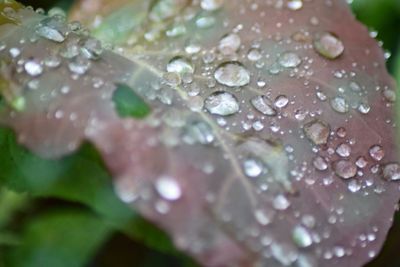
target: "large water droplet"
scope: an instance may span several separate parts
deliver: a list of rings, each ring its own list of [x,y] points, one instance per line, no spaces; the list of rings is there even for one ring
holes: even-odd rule
[[[250,80],[250,75],[247,69],[239,62],[226,62],[222,64],[216,69],[216,70],[214,74],[215,79],[221,84],[225,85],[229,87],[240,87],[249,84]]]
[[[181,74],[182,73],[194,73],[194,67],[190,61],[190,60],[180,56],[177,56],[170,60],[168,64],[167,65],[167,71]]]
[[[281,66],[287,68],[294,68],[301,64],[301,62],[302,62],[300,58],[296,53],[290,52],[285,52],[279,57],[278,61]]]
[[[277,113],[275,109],[273,107],[271,102],[268,97],[264,95],[259,95],[261,96],[257,96],[251,99],[251,103],[255,109],[262,113],[263,114],[269,116],[275,116]]]
[[[344,46],[341,40],[335,35],[331,33],[327,32],[323,33],[315,36],[314,43],[314,47],[317,52],[321,55],[329,59],[334,59],[339,57],[344,51]]]
[[[313,163],[314,167],[318,170],[323,171],[327,169],[328,167],[328,165],[324,158],[320,157],[322,156],[318,156],[314,158]]]
[[[349,179],[353,177],[357,174],[357,168],[355,164],[350,161],[346,160],[339,160],[334,163],[333,168],[336,174],[340,177],[344,179]]]
[[[160,196],[165,199],[171,201],[175,201],[179,199],[181,197],[182,193],[181,188],[175,179],[172,178],[168,176],[161,176],[155,183],[155,187]]]
[[[350,156],[351,150],[351,149],[350,145],[349,145],[345,143],[341,144],[337,147],[336,152],[338,155],[345,158]]]
[[[220,52],[224,55],[229,55],[233,54],[237,51],[239,50],[241,44],[241,40],[239,36],[237,34],[231,33],[226,35],[220,40],[218,48]]]
[[[305,134],[309,140],[313,142],[316,145],[323,145],[327,143],[330,133],[330,128],[328,124],[320,120],[316,119],[304,125],[304,130]]]
[[[222,116],[226,116],[234,114],[238,112],[239,110],[239,103],[237,99],[233,94],[223,91],[217,91],[219,92],[215,92],[205,99],[205,108],[212,114],[220,115]]]

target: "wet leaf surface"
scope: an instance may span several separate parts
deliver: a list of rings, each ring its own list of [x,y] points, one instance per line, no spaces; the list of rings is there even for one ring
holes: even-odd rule
[[[386,72],[383,53],[366,29],[353,18],[345,1],[230,1],[207,1],[160,0],[148,2],[135,1],[126,6],[104,5],[103,17],[93,24],[90,18],[98,9],[73,16],[85,17],[97,37],[116,46],[113,50],[127,59],[103,49],[73,22],[67,28],[59,18],[46,19],[27,10],[21,10],[15,15],[23,26],[4,25],[0,30],[4,46],[1,52],[1,79],[8,85],[0,87],[7,106],[1,111],[0,122],[11,127],[17,132],[19,141],[43,157],[58,157],[75,151],[84,139],[96,145],[115,180],[115,188],[120,198],[167,231],[173,238],[177,247],[189,253],[205,266],[361,266],[377,254],[389,229],[399,196],[397,181],[399,174],[395,145],[395,125],[392,114],[395,97],[393,81]],[[120,118],[112,98],[118,84],[126,84],[150,106],[152,112],[144,119]],[[129,9],[134,9],[137,15],[126,16]]]

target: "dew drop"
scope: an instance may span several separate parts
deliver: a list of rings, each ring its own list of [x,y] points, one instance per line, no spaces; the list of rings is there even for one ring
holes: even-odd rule
[[[338,96],[334,98],[330,101],[331,106],[336,112],[343,113],[347,113],[349,110],[349,106],[347,102],[344,97]]]
[[[301,60],[299,56],[295,53],[291,52],[285,52],[279,57],[278,62],[282,67],[289,68],[294,68],[301,64]]]
[[[327,143],[329,136],[330,132],[330,128],[328,124],[322,121],[317,119],[310,122],[304,125],[304,130],[305,134],[309,140],[313,142],[316,145],[323,145]]]
[[[326,58],[331,59],[335,59],[342,55],[344,51],[344,46],[341,40],[335,35],[331,33],[327,32],[315,36],[314,42],[314,47],[315,49],[318,53]]]
[[[328,165],[324,158],[320,157],[322,156],[318,156],[314,158],[313,163],[314,166],[317,170],[322,171],[326,170],[328,167]]]
[[[172,58],[167,65],[167,71],[170,72],[181,74],[184,73],[189,73],[193,74],[194,72],[194,67],[191,62],[187,59],[183,57],[179,56]]]
[[[218,115],[225,116],[231,115],[237,113],[239,110],[239,103],[237,99],[233,94],[223,91],[219,91],[215,92],[205,99],[205,108],[212,114]]]
[[[260,176],[263,172],[263,163],[259,160],[255,158],[251,157],[249,157],[243,161],[243,168],[244,172],[248,177],[255,178]]]
[[[341,144],[337,147],[336,152],[339,156],[345,158],[350,156],[351,151],[351,147],[347,144],[343,143],[344,144]]]
[[[202,10],[203,9],[209,11],[213,11],[218,9],[221,8],[224,3],[224,0],[202,0],[201,3]]]
[[[66,31],[66,27],[63,22],[59,20],[54,17],[50,17],[42,20],[36,28],[36,33],[40,36],[49,40],[60,43],[64,41],[65,39]]]
[[[302,8],[303,7],[303,3],[302,0],[289,0],[287,3],[287,7],[291,10],[298,10]]]
[[[276,107],[281,109],[282,108],[286,107],[288,105],[289,101],[288,97],[285,95],[280,95],[278,96],[277,96],[274,103]]]
[[[224,55],[229,55],[233,54],[240,49],[241,41],[240,37],[237,34],[231,33],[222,37],[222,39],[220,40],[218,48],[220,52]]]
[[[69,62],[68,67],[70,71],[76,74],[81,75],[85,74],[89,69],[91,65],[90,61],[85,58],[81,57],[76,57],[71,60],[71,62]]]
[[[29,60],[24,64],[24,68],[25,70],[30,76],[35,77],[41,75],[43,71],[43,69],[42,65],[38,62],[34,60]]]
[[[386,164],[383,168],[383,177],[385,180],[392,181],[396,181],[400,180],[400,165],[397,163],[388,163],[390,164]]]
[[[339,160],[334,163],[333,168],[336,174],[340,177],[344,179],[349,179],[353,177],[357,174],[357,168],[355,164],[347,160]]]
[[[171,201],[175,201],[179,199],[181,197],[182,193],[181,188],[175,179],[172,178],[168,176],[161,176],[155,183],[155,187],[160,196],[166,200]]]
[[[218,67],[214,73],[214,76],[217,81],[218,82],[229,87],[240,87],[249,84],[250,80],[250,75],[247,69],[239,62],[226,62],[224,63],[223,63],[219,66]]]
[[[295,226],[292,233],[292,237],[294,242],[297,246],[301,248],[305,248],[311,246],[313,242],[310,234],[307,229],[302,226],[298,225],[296,226]]]
[[[273,207],[277,210],[285,210],[290,206],[290,202],[289,201],[283,194],[280,194],[276,196],[273,201]]]
[[[192,144],[198,143],[203,144],[211,144],[215,139],[211,126],[207,123],[203,121],[195,121],[185,128],[184,139],[187,143]]]
[[[260,95],[253,98],[250,101],[253,107],[258,111],[265,115],[270,116],[275,116],[277,113],[275,109],[273,107],[271,102],[268,97],[264,95]]]
[[[256,61],[260,60],[262,56],[260,50],[256,48],[251,48],[253,49],[250,49],[247,55],[247,58],[251,61]]]
[[[385,154],[384,150],[383,149],[380,145],[373,145],[369,150],[369,154],[373,160],[374,159],[376,161],[380,161],[384,158]]]

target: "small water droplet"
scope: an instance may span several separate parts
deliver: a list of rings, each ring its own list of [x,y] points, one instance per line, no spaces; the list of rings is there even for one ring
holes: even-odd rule
[[[289,101],[288,97],[285,95],[280,95],[278,96],[277,96],[274,103],[276,107],[281,109],[282,108],[286,107],[288,105]]]
[[[63,21],[59,20],[57,16],[53,17],[49,17],[42,20],[36,28],[36,33],[40,36],[49,40],[60,43],[64,41],[65,40],[65,36],[67,32],[67,28]]]
[[[349,144],[344,143],[342,144],[341,144],[337,147],[336,152],[338,155],[344,158],[349,157],[351,152],[351,148]]]
[[[184,139],[187,143],[192,144],[198,143],[203,144],[211,144],[215,139],[211,126],[207,123],[203,121],[197,121],[190,123],[190,125],[185,128]]]
[[[314,47],[315,49],[318,53],[326,58],[331,59],[335,59],[342,55],[344,51],[344,46],[341,40],[335,35],[333,33],[325,32],[326,33],[319,34],[315,36],[314,43]]]
[[[189,59],[179,56],[172,58],[167,65],[167,70],[168,72],[172,72],[180,74],[185,73],[194,73],[194,67],[190,61]]]
[[[261,96],[257,96],[251,99],[251,103],[254,108],[263,114],[269,116],[275,116],[277,113],[275,109],[273,107],[271,102],[268,97],[264,95],[259,95]]]
[[[334,163],[333,168],[336,174],[340,177],[344,179],[349,179],[353,177],[357,174],[357,166],[353,163],[351,161],[345,160],[339,160]]]
[[[229,55],[233,54],[237,51],[239,50],[241,44],[241,40],[239,36],[233,32],[222,37],[222,39],[220,40],[218,48],[220,52],[224,55]]]
[[[25,70],[30,76],[35,77],[41,75],[43,72],[43,68],[41,64],[35,60],[28,60],[24,65]]]
[[[311,141],[316,145],[323,145],[327,143],[330,133],[330,128],[328,124],[322,121],[317,119],[310,122],[304,125],[304,130],[305,134],[310,141]]]
[[[318,156],[314,158],[313,163],[314,167],[318,170],[323,171],[327,169],[328,167],[328,165],[324,158],[320,157],[322,156]]]
[[[161,176],[155,183],[155,187],[160,196],[165,199],[169,201],[175,201],[179,199],[181,197],[182,193],[180,185],[178,184],[176,180],[168,176]]]
[[[342,96],[338,96],[334,98],[330,101],[331,106],[336,112],[343,113],[347,113],[349,110],[349,106],[345,98],[341,97]]]
[[[291,10],[298,10],[302,8],[303,7],[303,3],[302,0],[289,0],[287,3],[287,7]]]
[[[400,180],[400,165],[397,163],[388,163],[390,164],[386,164],[383,168],[383,177],[385,180],[392,181],[396,181]]]
[[[225,85],[229,87],[240,87],[249,84],[250,80],[250,74],[246,68],[239,62],[226,62],[219,65],[214,74],[215,79],[221,84]]]
[[[273,201],[273,207],[277,210],[285,210],[290,206],[290,202],[289,201],[283,194],[280,194],[276,196]]]
[[[261,59],[262,55],[259,49],[255,48],[251,48],[253,49],[250,49],[247,55],[247,58],[251,61],[257,61]]]
[[[208,97],[206,98],[205,103],[205,108],[212,114],[218,115],[225,116],[231,115],[237,113],[239,110],[239,103],[237,99],[233,94],[223,91],[217,91],[212,94]]]
[[[249,177],[254,178],[258,177],[263,173],[264,167],[262,162],[258,159],[251,157],[247,157],[243,162],[243,169],[245,174]]]
[[[292,233],[292,237],[295,244],[301,248],[305,248],[311,246],[313,242],[310,234],[308,230],[304,227],[300,225],[296,225],[298,226],[295,226]]]
[[[279,57],[278,62],[282,67],[289,68],[294,68],[301,64],[301,62],[302,62],[300,58],[296,53],[290,52],[285,52]]]
[[[203,9],[209,11],[213,11],[218,9],[221,8],[224,3],[224,0],[202,0],[201,3],[202,10]]]
[[[380,145],[374,145],[369,149],[369,153],[372,159],[374,159],[376,161],[380,161],[384,158],[385,154],[384,150],[383,149]]]
[[[91,65],[90,61],[88,59],[81,57],[75,57],[69,62],[68,67],[70,71],[76,74],[81,75],[85,74],[89,69]]]

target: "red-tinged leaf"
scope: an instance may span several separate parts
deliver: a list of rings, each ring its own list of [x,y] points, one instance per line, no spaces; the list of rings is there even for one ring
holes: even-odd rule
[[[73,151],[84,138],[96,144],[115,179],[115,188],[120,197],[168,232],[179,248],[188,252],[205,266],[361,266],[377,254],[389,229],[399,196],[399,190],[395,180],[400,179],[395,146],[395,124],[392,117],[392,103],[395,97],[393,80],[386,73],[383,53],[366,29],[353,19],[345,1],[213,1],[160,0],[148,2],[148,8],[139,9],[138,18],[128,31],[121,19],[116,26],[104,18],[107,27],[98,26],[93,32],[108,42],[116,42],[119,46],[116,50],[132,61],[127,61],[109,52],[94,57],[81,40],[77,45],[78,54],[62,60],[62,65],[54,69],[46,67],[34,79],[25,72],[37,71],[37,64],[25,65],[34,57],[40,64],[45,58],[43,47],[47,48],[46,53],[59,55],[75,38],[86,40],[84,36],[73,31],[60,44],[39,38],[37,42],[20,42],[21,36],[30,32],[34,36],[35,23],[44,18],[25,11],[18,12],[22,26],[6,25],[1,33],[6,46],[1,55],[2,61],[12,63],[2,69],[2,79],[11,83],[2,93],[14,110],[4,110],[0,117],[2,122],[13,127],[19,134],[21,142],[43,156],[59,156]],[[153,113],[143,120],[119,118],[113,106],[113,92],[120,83],[127,84],[150,104]],[[81,61],[88,54],[91,67],[79,76]],[[104,33],[102,29],[110,32],[109,26],[124,29],[116,38]],[[22,47],[20,56],[9,58],[10,49],[15,46]],[[29,84],[33,89],[21,90]],[[60,89],[69,84],[70,90]]]

